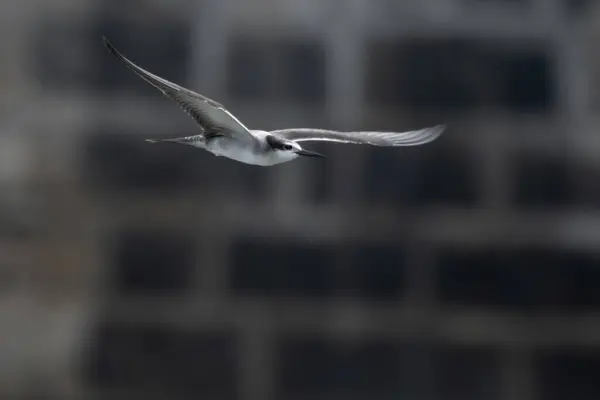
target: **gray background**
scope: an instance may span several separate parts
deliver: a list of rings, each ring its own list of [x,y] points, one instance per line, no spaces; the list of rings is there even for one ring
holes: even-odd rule
[[[592,1],[542,0],[201,0],[118,1],[114,0],[0,1],[0,393],[3,398],[286,400],[306,399],[441,400],[596,400],[600,398],[600,213],[600,139],[598,129],[600,11]],[[418,148],[380,149],[320,144],[309,147],[328,154],[329,160],[300,160],[268,169],[235,163],[189,147],[147,145],[141,138],[191,135],[198,132],[193,120],[120,64],[102,46],[101,35],[143,68],[220,101],[252,129],[307,127],[408,130],[444,122],[450,127],[437,142]]]

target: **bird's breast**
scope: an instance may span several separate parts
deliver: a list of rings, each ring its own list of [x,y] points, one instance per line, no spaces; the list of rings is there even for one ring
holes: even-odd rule
[[[269,166],[290,160],[281,160],[274,152],[265,150],[257,146],[247,144],[244,142],[235,141],[228,138],[219,138],[213,140],[207,144],[206,149],[217,156],[221,156],[240,162],[253,165],[264,166]]]

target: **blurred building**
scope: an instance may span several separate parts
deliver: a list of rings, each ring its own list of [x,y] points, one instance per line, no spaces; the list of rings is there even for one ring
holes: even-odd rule
[[[129,399],[340,399],[583,400],[600,398],[600,215],[600,139],[597,134],[599,14],[592,2],[581,0],[309,0],[153,0],[145,2],[102,0],[0,2],[0,85],[0,283],[0,393],[14,397]],[[327,161],[303,160],[267,169],[239,164],[188,148],[149,146],[142,138],[190,135],[197,131],[192,120],[115,60],[101,45],[105,34],[123,53],[148,70],[220,101],[249,126],[266,129],[292,126],[408,130],[447,121],[449,128],[441,140],[420,148],[386,149],[317,145],[311,147],[331,155]]]

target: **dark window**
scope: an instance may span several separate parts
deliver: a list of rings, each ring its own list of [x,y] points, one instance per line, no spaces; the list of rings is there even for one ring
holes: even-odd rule
[[[83,156],[83,174],[87,183],[91,186],[98,184],[121,190],[134,190],[155,191],[181,189],[188,189],[197,185],[199,181],[198,173],[205,164],[203,156],[208,157],[208,154],[198,154],[200,150],[185,146],[167,145],[149,145],[138,133],[125,131],[121,128],[100,126],[87,136],[84,143]]]
[[[436,348],[435,384],[437,399],[444,400],[452,400],[456,399],[467,400],[477,400],[481,399],[498,400],[503,398],[500,393],[501,375],[499,361],[495,352],[485,348],[453,347]]]
[[[419,167],[421,174],[416,183],[416,195],[413,205],[449,204],[459,206],[474,206],[478,199],[476,170],[473,166],[468,154],[464,151],[436,146],[429,149],[423,165]]]
[[[367,300],[389,300],[394,301],[398,299],[407,285],[404,281],[405,265],[405,255],[403,251],[399,249],[397,244],[390,244],[388,245],[364,245],[359,247],[353,252],[355,255],[352,262],[343,268],[351,273],[350,286],[351,294]]]
[[[600,181],[600,168],[583,162],[584,165],[573,165],[572,174],[570,178],[575,192],[573,196],[574,204],[575,202],[580,209],[596,209],[600,207],[600,186],[596,183]]]
[[[464,71],[465,66],[461,59],[468,59],[469,53],[469,48],[467,44],[460,41],[434,41],[417,40],[397,42],[377,42],[372,44],[369,49],[367,80],[367,97],[369,101],[378,104],[391,104],[424,108],[456,108],[460,109],[474,106],[476,101],[470,91],[472,86],[467,84]]]
[[[551,81],[553,72],[549,63],[548,55],[541,52],[533,52],[529,53],[519,53],[506,57],[499,61],[500,67],[504,76],[503,82],[505,85],[502,102],[507,104],[510,109],[517,112],[537,112],[544,111],[553,106],[554,100],[553,90]]]
[[[422,169],[425,164],[426,155],[422,148],[416,146],[414,150],[398,156],[398,149],[366,149],[366,172],[364,176],[365,197],[370,200],[381,201],[388,203],[394,203],[400,205],[407,205],[415,202],[419,191],[419,180],[424,171]],[[432,185],[438,184],[435,181]]]
[[[233,96],[245,99],[276,100],[281,100],[306,103],[323,103],[325,96],[325,51],[319,43],[297,39],[264,39],[244,37],[234,37],[230,47],[228,65],[228,90]]]
[[[227,67],[228,65],[228,91],[237,97],[245,99],[267,98],[272,95],[272,89],[269,81],[273,72],[275,62],[272,53],[267,43],[248,39],[250,38],[232,38],[229,48]]]
[[[339,396],[351,399],[378,398],[434,398],[442,400],[460,399],[477,400],[484,398],[492,400],[500,399],[498,361],[491,350],[459,347],[447,348],[421,343],[402,343],[384,340],[342,342],[313,337],[287,338],[280,343],[278,370],[279,393],[283,399],[293,395],[303,397],[313,396],[318,398]]]
[[[443,204],[447,204],[459,206],[474,206],[478,199],[476,170],[473,166],[469,157],[464,150],[434,143],[426,148],[415,148],[398,158],[397,150],[390,149],[370,150],[367,163],[366,190],[369,199],[407,205],[415,207]]]
[[[335,287],[334,271],[331,261],[331,251],[327,247],[309,243],[289,242],[274,239],[264,241],[240,240],[234,246],[232,260],[232,285],[236,293],[263,296],[329,296],[333,294]]]
[[[561,157],[544,157],[528,154],[524,154],[517,157],[515,168],[515,174],[516,186],[514,195],[516,204],[521,207],[534,208],[564,207],[570,205],[574,200],[576,190],[574,181],[571,179],[570,168],[568,161]]]
[[[399,394],[404,394],[407,389],[403,387],[405,380],[401,379],[401,360],[398,347],[391,343],[382,342],[370,343],[351,343],[345,344],[312,337],[284,340],[280,346],[278,375],[279,391],[282,397],[299,396],[341,396],[352,399],[369,398],[397,398]]]
[[[596,400],[600,398],[600,358],[600,353],[596,350],[589,350],[565,349],[560,352],[539,354],[536,363],[538,373],[537,377],[540,390],[540,398],[546,400],[562,400],[566,399],[589,400]]]
[[[306,167],[311,178],[307,180],[308,190],[308,201],[315,203],[323,203],[333,201],[334,191],[333,184],[331,180],[334,168],[332,163],[325,160],[314,159],[303,161],[307,163]],[[337,157],[340,153],[333,154],[334,150],[331,146],[316,142],[312,142],[304,145],[307,149],[321,153],[329,157]],[[345,201],[343,199],[335,199],[337,203]]]
[[[93,387],[106,389],[121,390],[125,393],[153,394],[149,398],[196,398],[200,396],[216,396],[221,399],[234,399],[236,392],[235,372],[237,365],[235,343],[231,334],[215,332],[179,331],[150,326],[103,326],[97,331],[88,361],[87,379]]]
[[[133,230],[118,234],[114,239],[114,266],[115,270],[114,281],[117,291],[125,295],[138,294],[147,294],[151,295],[162,294],[171,295],[176,294],[188,288],[194,264],[194,255],[193,240],[188,236],[178,232],[164,231],[137,231]]]
[[[600,270],[597,256],[553,250],[524,250],[516,251],[483,250],[479,251],[452,251],[444,252],[440,255],[437,285],[442,300],[450,303],[494,306],[518,308],[553,308],[568,309],[584,307],[594,308],[600,306],[600,295],[596,289],[600,283]]]
[[[391,104],[420,109],[455,111],[486,107],[492,107],[521,112],[544,112],[554,107],[555,96],[552,90],[550,57],[541,44],[525,49],[520,42],[518,51],[514,45],[465,39],[424,39],[420,38],[393,42],[385,41],[371,43],[367,76],[368,100],[376,104]]]
[[[291,100],[309,103],[322,102],[325,96],[325,53],[323,48],[319,44],[315,43],[297,40],[285,41],[277,45],[277,54],[278,60],[282,73],[279,75],[280,79],[277,83],[280,96]]]
[[[586,11],[590,9],[590,5],[593,4],[592,0],[563,0],[563,7],[566,12],[568,16],[578,18],[582,16]]]
[[[506,264],[498,251],[472,251],[464,250],[458,251],[443,252],[439,257],[438,286],[439,294],[443,301],[455,303],[498,305],[519,305],[527,301],[523,286],[524,282],[519,280],[519,276],[514,276],[515,270]]]
[[[180,21],[170,24],[143,24],[132,21],[101,16],[90,24],[69,24],[62,20],[44,21],[37,30],[34,43],[37,73],[42,84],[49,89],[92,89],[100,91],[125,90],[147,96],[154,89],[137,77],[103,47],[101,37],[106,34],[117,48],[133,61],[144,68],[179,84],[185,84],[186,72],[189,46],[187,26]],[[161,96],[158,91],[155,96]]]

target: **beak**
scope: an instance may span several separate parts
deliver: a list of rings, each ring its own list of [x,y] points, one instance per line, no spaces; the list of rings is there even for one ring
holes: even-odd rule
[[[327,158],[327,157],[319,153],[303,149],[301,150],[296,151],[296,155],[297,154],[301,156],[317,158]]]

